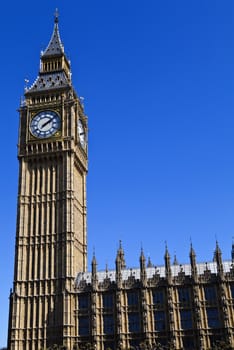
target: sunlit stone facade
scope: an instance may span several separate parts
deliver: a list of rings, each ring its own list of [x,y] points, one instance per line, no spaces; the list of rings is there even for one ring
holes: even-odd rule
[[[194,250],[191,245],[190,256],[190,263],[186,265],[171,264],[168,250],[166,249],[164,266],[153,266],[150,261],[146,264],[143,250],[140,256],[140,265],[138,269],[127,269],[121,244],[116,255],[116,267],[114,271],[98,271],[95,255],[92,261],[92,271],[87,273],[86,193],[87,155],[87,121],[82,102],[72,86],[70,63],[65,54],[58,30],[58,17],[56,13],[53,33],[48,46],[42,54],[39,74],[32,86],[27,88],[19,110],[20,122],[18,150],[19,168],[19,181],[14,278],[10,299],[8,350],[26,350],[59,349],[75,350],[81,348],[100,350],[113,349],[123,350],[132,348],[145,347],[152,349],[187,349],[202,350],[211,349],[219,340],[230,347],[234,347],[234,282],[233,252],[231,261],[223,262],[218,244],[215,249],[214,261],[207,263],[197,263]]]
[[[79,273],[76,279],[75,286],[77,294],[77,307],[76,311],[78,336],[76,340],[79,347],[88,343],[95,344],[97,349],[126,349],[142,347],[147,344],[149,348],[157,349],[159,345],[175,349],[212,349],[214,345],[220,342],[234,346],[234,266],[232,261],[222,261],[221,252],[217,243],[214,256],[214,261],[209,263],[197,263],[195,253],[192,246],[190,252],[190,264],[184,265],[175,264],[171,265],[167,248],[165,255],[165,266],[154,267],[149,261],[146,267],[144,253],[140,252],[140,269],[125,269],[123,249],[121,245],[117,253],[115,270],[98,272],[95,256],[92,262],[92,273]]]

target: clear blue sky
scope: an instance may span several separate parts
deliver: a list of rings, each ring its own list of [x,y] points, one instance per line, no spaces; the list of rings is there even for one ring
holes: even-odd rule
[[[154,264],[163,264],[165,239],[173,257],[175,251],[180,263],[188,262],[189,243],[191,237],[199,261],[212,260],[216,237],[223,252],[224,259],[230,259],[231,242],[234,235],[234,22],[234,0],[217,1],[213,0],[125,0],[111,1],[43,0],[39,2],[27,1],[4,1],[1,5],[0,37],[1,49],[0,63],[1,81],[1,135],[0,139],[2,168],[1,175],[0,219],[1,279],[0,347],[6,345],[9,289],[12,285],[18,172],[17,156],[18,109],[26,78],[33,82],[38,72],[40,51],[47,46],[53,27],[53,14],[57,6],[60,13],[60,33],[67,54],[72,62],[73,82],[79,95],[85,97],[85,107],[89,120],[88,230],[89,262],[94,246],[99,269],[104,269],[106,263],[113,269],[118,240],[122,238],[127,266],[137,266],[141,244]]]

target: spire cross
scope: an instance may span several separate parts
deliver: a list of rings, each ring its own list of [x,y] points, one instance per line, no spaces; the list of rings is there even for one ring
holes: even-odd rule
[[[58,9],[56,8],[54,16],[54,22],[57,23],[58,23],[58,19],[59,15]]]

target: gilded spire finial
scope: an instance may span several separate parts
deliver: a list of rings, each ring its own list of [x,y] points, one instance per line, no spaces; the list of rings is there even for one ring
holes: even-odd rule
[[[59,16],[58,8],[56,8],[54,16],[54,22],[57,23],[58,23],[59,19],[58,20]]]

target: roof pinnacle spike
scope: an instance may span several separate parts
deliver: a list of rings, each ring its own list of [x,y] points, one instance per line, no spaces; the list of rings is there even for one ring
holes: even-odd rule
[[[59,22],[59,15],[58,8],[56,8],[54,16],[54,22],[57,23]]]
[[[141,254],[143,254],[143,245],[141,241]]]
[[[43,53],[41,57],[43,58],[48,57],[62,55],[64,55],[64,48],[60,38],[58,22],[58,18],[59,16],[57,8],[56,11],[54,15],[54,27],[52,35],[49,43],[46,49]]]
[[[176,252],[175,250],[174,252],[174,258],[173,265],[178,265],[179,264],[177,259]]]
[[[232,237],[232,247],[231,254],[232,262],[234,262],[234,237]]]
[[[140,260],[145,260],[144,251],[143,252],[143,247],[141,247]]]

